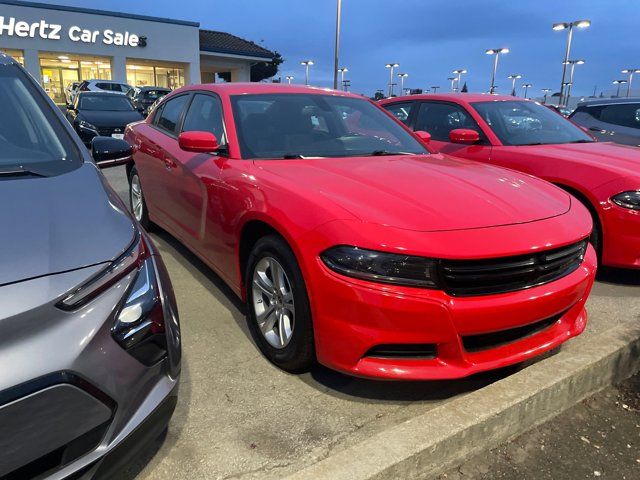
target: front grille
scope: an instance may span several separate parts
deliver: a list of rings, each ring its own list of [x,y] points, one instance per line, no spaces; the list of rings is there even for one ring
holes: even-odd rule
[[[365,357],[388,358],[409,358],[432,359],[436,357],[437,352],[437,348],[435,344],[390,344],[386,345],[378,345],[372,348],[364,355]]]
[[[519,327],[488,333],[474,335],[464,336],[462,338],[464,349],[469,352],[477,352],[497,347],[518,341],[543,331],[551,327],[558,322],[561,317],[566,313],[566,311],[552,317],[526,325]]]
[[[558,279],[569,274],[577,269],[583,261],[587,245],[586,240],[561,248],[525,255],[482,260],[444,260],[440,262],[439,274],[444,290],[449,294],[455,296],[472,296],[502,293],[521,290],[544,284]]]

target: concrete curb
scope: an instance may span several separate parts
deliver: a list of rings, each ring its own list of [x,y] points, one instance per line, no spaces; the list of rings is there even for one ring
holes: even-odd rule
[[[624,325],[592,337],[570,353],[563,351],[502,380],[377,434],[366,440],[349,448],[332,452],[320,461],[289,476],[285,480],[380,480],[384,479],[423,480],[433,476],[473,455],[496,446],[551,418],[590,395],[614,383],[630,376],[640,368],[640,325],[636,323]]]

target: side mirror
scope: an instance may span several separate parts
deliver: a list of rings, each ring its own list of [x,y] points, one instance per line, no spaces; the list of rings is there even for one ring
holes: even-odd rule
[[[91,153],[94,160],[98,167],[103,169],[125,164],[131,161],[133,150],[130,144],[123,140],[110,137],[97,136],[92,139],[91,146]]]
[[[209,132],[201,131],[187,131],[180,134],[178,138],[178,142],[181,149],[187,151],[201,153],[211,153],[219,150],[219,145],[215,136],[215,135]]]
[[[415,133],[424,144],[428,144],[431,140],[431,136],[428,132],[424,131],[415,131]]]
[[[449,138],[452,143],[465,144],[469,145],[476,143],[480,140],[480,136],[478,132],[474,130],[470,129],[455,129],[450,131]]]

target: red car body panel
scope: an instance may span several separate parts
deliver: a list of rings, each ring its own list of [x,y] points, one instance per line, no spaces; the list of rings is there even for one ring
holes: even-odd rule
[[[602,265],[626,268],[640,268],[640,211],[622,208],[611,201],[611,197],[623,192],[640,190],[640,148],[605,142],[574,144],[519,146],[503,145],[491,128],[471,105],[476,102],[497,101],[514,101],[514,97],[478,94],[434,94],[392,98],[379,102],[382,106],[397,103],[435,101],[454,103],[464,108],[476,122],[488,140],[488,144],[466,145],[432,140],[430,144],[433,149],[443,154],[472,160],[521,171],[543,179],[562,187],[590,204],[597,215],[602,231]]]
[[[445,259],[481,259],[519,255],[569,245],[590,236],[591,220],[587,210],[564,192],[536,178],[511,171],[439,155],[279,160],[253,160],[241,158],[229,96],[246,93],[308,93],[355,96],[350,94],[303,87],[257,84],[225,84],[187,87],[170,94],[163,101],[192,90],[212,92],[221,98],[229,147],[228,157],[181,151],[176,140],[150,125],[152,117],[127,129],[126,138],[134,147],[134,160],[139,174],[151,219],[172,234],[211,267],[240,297],[245,298],[240,247],[243,232],[257,221],[270,226],[289,243],[301,268],[310,301],[318,361],[327,366],[356,376],[395,379],[459,378],[476,372],[520,362],[555,347],[585,329],[586,313],[584,306],[595,277],[596,257],[590,246],[580,268],[553,282],[515,292],[477,297],[454,298],[443,291],[376,283],[343,276],[327,268],[319,255],[328,248],[346,244],[374,250]],[[498,331],[536,322],[560,314],[553,327],[501,347],[474,353],[464,352],[460,335]],[[383,359],[363,356],[373,346],[392,343],[438,343],[438,356],[434,359]]]

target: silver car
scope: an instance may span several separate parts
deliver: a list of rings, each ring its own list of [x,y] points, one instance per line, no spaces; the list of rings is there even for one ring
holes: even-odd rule
[[[599,140],[635,146],[640,146],[640,98],[616,98],[612,99],[598,99],[579,103],[576,109],[569,118],[575,123],[589,130],[589,133]]]
[[[165,266],[151,242],[100,173],[98,166],[117,165],[130,159],[131,147],[120,139],[98,137],[93,141],[92,158],[59,110],[30,76],[13,59],[0,54],[0,281],[0,479],[52,478],[110,478],[144,446],[164,431],[176,405],[181,356],[180,332],[175,299]]]

